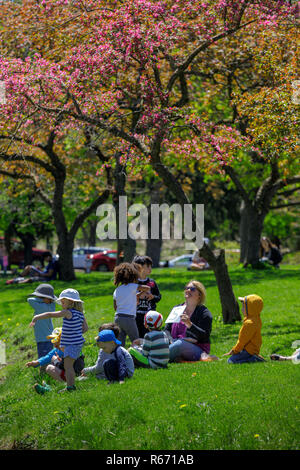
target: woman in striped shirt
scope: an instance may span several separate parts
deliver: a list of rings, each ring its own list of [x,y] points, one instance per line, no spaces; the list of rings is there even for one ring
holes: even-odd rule
[[[64,353],[64,364],[67,387],[63,390],[71,391],[75,390],[75,374],[73,365],[75,361],[80,355],[84,340],[83,334],[89,329],[83,312],[83,301],[80,299],[78,291],[74,289],[66,289],[61,293],[57,302],[62,305],[62,311],[48,312],[35,316],[29,326],[34,326],[35,322],[47,318],[63,318],[62,332],[60,346]]]

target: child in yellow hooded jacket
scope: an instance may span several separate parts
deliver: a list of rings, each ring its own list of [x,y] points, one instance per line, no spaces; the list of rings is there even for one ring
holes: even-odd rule
[[[239,297],[239,299],[242,303],[244,317],[243,324],[239,332],[238,340],[234,347],[227,353],[223,356],[232,356],[228,359],[228,363],[262,362],[264,360],[259,354],[262,342],[261,331],[262,324],[260,314],[263,308],[263,299],[257,295],[253,294],[245,297]]]

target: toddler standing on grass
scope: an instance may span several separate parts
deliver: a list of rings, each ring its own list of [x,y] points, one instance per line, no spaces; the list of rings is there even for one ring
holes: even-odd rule
[[[62,333],[60,343],[61,348],[63,348],[64,356],[64,364],[67,387],[61,391],[72,391],[76,390],[75,383],[75,373],[73,365],[75,361],[80,355],[84,340],[83,334],[89,329],[83,312],[83,301],[80,299],[78,291],[74,289],[67,289],[62,291],[57,302],[62,305],[62,310],[55,312],[48,312],[35,316],[29,326],[34,326],[36,322],[48,318],[63,318]]]
[[[115,314],[115,323],[120,327],[120,340],[123,347],[125,346],[126,338],[127,334],[129,337],[131,342],[139,338],[139,334],[136,322],[136,312],[138,299],[141,292],[150,292],[150,286],[138,286],[139,270],[139,265],[132,263],[122,263],[114,269],[114,283],[117,287],[113,294]]]
[[[153,264],[152,259],[148,256],[140,256],[138,255],[134,257],[133,262],[134,263],[140,266],[140,269],[138,282],[139,286],[145,285],[150,287],[150,291],[146,293],[142,292],[139,297],[139,301],[137,305],[136,317],[136,321],[139,333],[139,338],[143,338],[147,332],[147,328],[145,328],[144,321],[146,313],[151,310],[155,311],[157,303],[161,300],[161,295],[157,284],[153,279],[149,277],[151,273]]]
[[[47,312],[55,312],[55,303],[57,299],[54,294],[54,288],[49,284],[40,284],[33,293],[32,296],[27,299],[27,301],[34,310],[34,316]],[[51,340],[47,337],[52,334],[53,328],[53,324],[51,318],[45,318],[34,325],[34,331],[35,339],[37,346],[38,358],[42,357],[49,353],[52,349],[52,345]]]

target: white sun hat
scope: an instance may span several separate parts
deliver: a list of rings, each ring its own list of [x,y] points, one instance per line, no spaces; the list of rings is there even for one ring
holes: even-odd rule
[[[66,289],[60,293],[57,303],[61,304],[61,300],[63,299],[67,299],[72,301],[84,303],[80,298],[78,291],[74,289],[68,288],[70,289]]]

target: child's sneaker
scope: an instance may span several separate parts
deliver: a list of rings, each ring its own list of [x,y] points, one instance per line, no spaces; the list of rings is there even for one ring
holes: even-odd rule
[[[40,394],[44,394],[49,391],[51,391],[51,387],[49,385],[45,384],[46,385],[41,385],[37,383],[36,383],[33,388],[34,388],[36,392]]]
[[[79,381],[83,381],[88,380],[88,377],[86,376],[80,376],[75,378],[77,379],[75,380]]]
[[[205,362],[210,362],[215,361],[220,359],[218,357],[214,355],[210,355],[204,352],[201,355],[200,361]]]
[[[67,386],[66,388],[59,390],[58,394],[59,393],[68,392],[76,391],[76,386],[74,385],[72,386]]]

